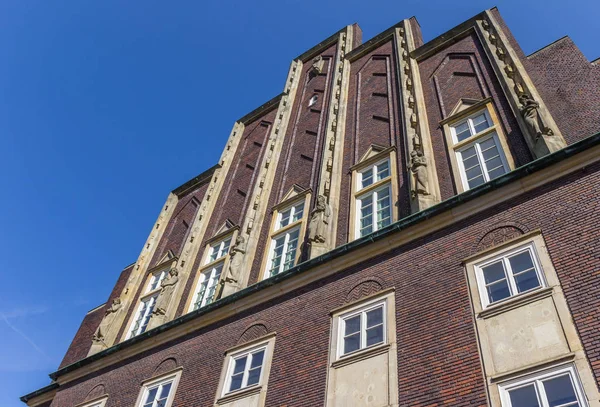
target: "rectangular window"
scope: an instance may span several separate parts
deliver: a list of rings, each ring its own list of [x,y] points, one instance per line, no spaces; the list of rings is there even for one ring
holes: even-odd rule
[[[255,385],[260,382],[265,353],[265,347],[254,351],[241,354],[230,359],[230,370],[228,376],[228,381],[227,392],[231,392]]]
[[[582,390],[573,366],[564,367],[550,370],[527,378],[512,382],[506,385],[500,385],[500,388],[503,407],[582,407],[587,406]]]
[[[189,311],[194,311],[213,302],[215,299],[219,282],[226,264],[226,260],[231,246],[232,237],[231,235],[226,238],[209,245],[208,252],[204,261],[204,266],[201,268]]]
[[[544,280],[542,276],[542,272],[533,245],[529,245],[503,253],[491,259],[479,264],[475,265],[480,292],[484,306],[489,305],[526,292],[540,288],[544,286]]]
[[[390,186],[389,184],[370,192],[357,198],[358,226],[359,237],[362,237],[391,224],[391,199]]]
[[[298,243],[300,230],[299,226],[285,232],[282,234],[273,238],[271,244],[268,274],[269,277],[274,276],[284,271],[289,269],[295,265]]]
[[[149,279],[137,310],[133,324],[128,334],[127,339],[145,332],[146,331],[156,303],[156,301],[161,289],[161,283],[169,273],[169,269],[167,268],[155,272],[150,275]]]
[[[304,202],[302,202],[278,213],[278,220],[276,230],[278,230],[289,225],[302,219],[304,211]]]
[[[478,112],[450,126],[454,148],[454,152],[459,168],[462,187],[466,190],[476,187],[500,176],[509,171],[509,166],[499,139],[494,123],[487,110]]]
[[[360,350],[368,348],[376,345],[385,343],[386,339],[385,334],[386,330],[385,315],[385,302],[378,302],[339,317],[339,342],[338,346],[339,352],[339,356],[344,356]]]
[[[160,378],[154,379],[144,384],[138,399],[137,407],[169,407],[172,405],[176,388],[178,384],[181,373],[179,370],[178,372],[169,374]]]

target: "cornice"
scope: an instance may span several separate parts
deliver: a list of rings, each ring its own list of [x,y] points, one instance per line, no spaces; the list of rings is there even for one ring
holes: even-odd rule
[[[210,168],[178,187],[171,192],[179,198],[187,193],[192,189],[196,187],[210,182],[213,174],[217,169],[221,167],[219,164],[217,164]]]
[[[236,121],[245,125],[252,122],[258,117],[263,114],[278,107],[279,102],[285,93],[281,93],[262,105],[258,107],[241,118]]]
[[[348,267],[400,246],[481,212],[529,191],[544,185],[600,160],[600,132],[585,139],[556,152],[540,158],[514,170],[488,183],[458,195],[420,212],[411,215],[376,232],[338,247],[327,253],[300,264],[287,271],[269,279],[261,281],[207,306],[177,318],[169,322],[49,374],[52,379],[65,383],[139,353],[163,344],[222,319],[233,316],[242,309],[247,309],[278,297],[287,292],[336,273]]]

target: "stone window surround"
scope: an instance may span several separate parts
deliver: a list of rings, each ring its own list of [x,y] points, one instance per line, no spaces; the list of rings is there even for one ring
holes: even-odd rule
[[[555,269],[547,249],[541,230],[537,229],[484,250],[463,260],[465,266],[470,296],[475,317],[475,325],[488,388],[489,402],[490,407],[508,407],[501,402],[501,387],[502,383],[523,377],[561,363],[571,363],[575,368],[583,390],[587,397],[589,407],[600,407],[600,396],[594,376],[575,327]],[[562,329],[567,339],[571,352],[545,361],[537,364],[524,366],[515,370],[490,376],[486,372],[486,361],[489,357],[488,335],[483,327],[485,320],[523,306],[530,304],[547,297],[553,297],[558,315],[562,322]],[[499,254],[527,244],[532,244],[535,249],[546,287],[541,288],[512,297],[484,309],[482,305],[474,265]]]
[[[474,266],[475,270],[475,275],[479,289],[479,295],[482,308],[486,309],[493,306],[499,306],[504,302],[546,288],[547,286],[543,268],[540,264],[539,257],[537,253],[535,242],[531,241],[516,246],[512,246],[500,252],[495,252],[477,262]],[[521,293],[517,292],[502,300],[490,304],[485,287],[485,283],[483,273],[483,267],[488,264],[499,260],[504,260],[514,253],[529,250],[533,262],[540,286]],[[512,273],[506,270],[508,283],[512,291]]]
[[[185,303],[184,312],[192,312],[193,308],[194,300],[200,279],[201,274],[206,271],[211,269],[219,263],[223,262],[223,268],[218,284],[226,277],[228,269],[230,256],[229,252],[220,258],[207,264],[211,250],[211,246],[231,238],[230,249],[232,247],[239,233],[239,227],[236,226],[222,233],[217,234],[206,242],[204,251],[200,263],[201,265],[193,278],[193,282],[192,284],[193,290],[191,290]],[[219,292],[219,288],[216,289],[215,295]]]
[[[571,379],[579,403],[579,407],[588,407],[588,400],[580,380],[577,369],[573,363],[561,364],[542,369],[535,372],[502,382],[498,384],[502,407],[513,407],[510,398],[509,391],[515,388],[534,383],[539,380],[550,379],[554,377],[561,376],[567,373]],[[547,407],[545,398],[540,406]]]
[[[259,394],[258,406],[264,406],[265,402],[269,378],[275,345],[276,333],[273,332],[248,342],[238,345],[226,350],[215,400],[215,406],[224,405],[249,397]],[[226,386],[229,381],[228,375],[230,370],[230,365],[234,356],[238,356],[242,353],[257,349],[264,347],[265,351],[260,379],[258,384],[254,385],[231,392],[226,392]]]
[[[457,191],[459,194],[469,190],[464,186],[463,176],[463,172],[457,158],[457,151],[463,147],[475,141],[492,133],[496,134],[499,145],[497,146],[500,151],[503,162],[507,167],[507,173],[515,169],[514,160],[510,151],[506,137],[495,109],[492,102],[492,98],[489,97],[476,103],[461,111],[446,118],[440,122],[444,132],[451,168]],[[460,142],[455,143],[452,127],[459,122],[464,120],[480,111],[486,111],[488,119],[491,119],[492,126],[475,135],[468,138]]]
[[[296,265],[302,253],[302,244],[305,238],[310,206],[312,191],[307,189],[281,202],[272,208],[272,214],[269,229],[270,233],[265,246],[261,267],[262,280],[269,278],[269,265],[273,248],[274,239],[279,236],[293,229],[299,227],[298,245],[296,249],[296,253],[294,265]],[[304,206],[302,218],[281,228],[277,229],[277,225],[279,221],[280,213],[304,201]]]
[[[388,183],[390,184],[391,218],[390,224],[396,221],[399,217],[397,203],[398,192],[396,146],[391,146],[366,159],[351,167],[352,174],[351,187],[351,195],[350,216],[348,240],[351,241],[358,239],[358,218],[357,203],[358,197],[375,190]],[[358,188],[360,173],[369,167],[387,159],[389,160],[389,166],[390,176],[386,179],[375,182],[359,191]]]
[[[337,347],[336,360],[339,360],[343,358],[351,357],[355,354],[363,351],[366,352],[373,348],[387,345],[387,318],[387,307],[388,307],[386,299],[382,299],[371,301],[365,304],[361,304],[351,308],[342,314],[336,316],[336,323],[338,326]],[[359,330],[359,333],[361,337],[361,342],[358,350],[343,354],[344,346],[345,320],[351,317],[362,314],[369,311],[380,307],[383,307],[383,342],[370,346],[361,346],[363,345],[366,328],[366,322],[361,318],[361,326]]]
[[[136,407],[142,407],[149,387],[160,384],[164,382],[172,381],[171,387],[167,401],[164,407],[171,407],[174,399],[181,376],[183,369],[180,367],[169,372],[162,374],[159,376],[148,379],[141,383],[141,388],[137,400],[135,404]]]

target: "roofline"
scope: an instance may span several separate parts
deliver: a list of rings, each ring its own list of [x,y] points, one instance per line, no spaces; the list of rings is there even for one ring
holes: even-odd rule
[[[20,397],[20,400],[25,403],[34,398],[54,390],[58,389],[59,385],[55,382],[52,382],[51,384],[41,388],[35,391]]]
[[[191,189],[198,186],[209,182],[212,176],[216,169],[220,168],[220,164],[217,164],[212,167],[206,170],[200,174],[171,191],[174,195],[181,196],[188,192]],[[124,268],[124,270],[131,265]]]
[[[567,35],[564,35],[564,36],[542,47],[526,56],[526,58],[529,58],[535,54],[565,39],[571,38]]]
[[[300,264],[283,273],[269,279],[258,282],[207,306],[186,314],[137,336],[74,363],[66,366],[49,375],[51,379],[55,380],[59,377],[105,357],[143,341],[215,310],[277,283],[308,271],[313,268],[366,246],[373,242],[385,239],[400,231],[473,200],[501,187],[514,183],[525,177],[591,148],[600,145],[600,132],[549,155],[539,158],[487,183],[452,197],[434,206],[406,217],[386,227],[366,236],[337,247],[329,252]]]
[[[250,112],[241,118],[236,121],[245,124],[247,124],[255,120],[258,116],[271,110],[276,107],[282,97],[283,97],[284,93],[282,92],[276,96],[260,106]]]
[[[293,60],[299,60],[303,62],[307,61],[313,57],[313,55],[318,54],[338,41],[339,35],[347,30],[348,26],[344,26],[344,27],[316,45],[312,47],[295,58]],[[357,25],[355,22],[353,25]]]

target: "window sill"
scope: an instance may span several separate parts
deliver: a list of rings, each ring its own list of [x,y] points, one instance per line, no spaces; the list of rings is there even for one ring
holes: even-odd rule
[[[387,353],[390,347],[390,343],[387,343],[368,348],[348,355],[349,356],[343,356],[338,359],[331,364],[331,368],[337,368],[341,367],[361,361],[382,354]]]
[[[229,393],[220,398],[215,403],[219,405],[225,404],[260,393],[262,389],[262,385],[258,384],[251,387],[249,387]]]
[[[509,311],[514,309],[551,296],[553,292],[553,287],[544,287],[531,292],[514,297],[497,304],[489,306],[477,314],[478,318],[486,319]]]

